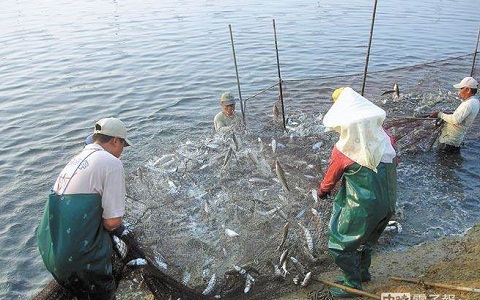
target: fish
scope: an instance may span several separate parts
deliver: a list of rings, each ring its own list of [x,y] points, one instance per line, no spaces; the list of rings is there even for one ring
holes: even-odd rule
[[[276,153],[277,147],[277,143],[275,139],[273,137],[271,142],[272,152],[275,153]]]
[[[258,138],[259,146],[259,151],[262,152],[264,148],[264,145],[262,140],[259,136]]]
[[[234,143],[235,147],[235,150],[238,151],[239,149],[239,142],[237,137],[235,133],[236,132],[232,132],[232,139]]]
[[[283,186],[287,191],[290,191],[288,184],[285,177],[285,174],[278,160],[276,160],[275,166],[276,174],[279,180]]]
[[[143,266],[147,265],[147,261],[143,258],[138,258],[136,259],[131,260],[125,265],[133,267]]]
[[[216,274],[213,274],[208,283],[207,286],[202,293],[203,295],[207,295],[211,293],[213,290],[215,286],[217,280],[216,278]]]
[[[280,269],[278,265],[273,264],[274,270],[274,275],[277,277],[283,277],[282,271]]]
[[[398,99],[400,97],[400,93],[398,84],[396,83],[395,82],[393,89],[394,90],[389,90],[384,92],[381,94],[382,96],[390,93],[393,93],[394,99]]]
[[[238,233],[230,229],[226,228],[225,229],[225,234],[229,237],[236,237],[241,236]]]
[[[253,282],[251,279],[254,277],[248,276],[246,278],[244,292],[245,294],[249,292],[252,286]]]
[[[123,260],[126,256],[128,251],[128,248],[125,242],[124,242],[119,238],[116,235],[112,234],[112,236],[114,243],[115,247]]]
[[[284,278],[288,273],[289,275],[289,273],[287,269],[287,261],[286,258],[282,265],[283,275]]]
[[[308,272],[305,276],[305,277],[300,285],[303,287],[305,287],[310,283],[312,272]]]
[[[311,190],[311,194],[315,204],[319,203],[318,202],[318,197],[317,190],[313,189]]]
[[[287,238],[290,225],[290,223],[288,222],[284,225],[283,230],[283,235],[282,240],[280,244],[277,248],[277,251],[282,249],[285,243]]]
[[[290,259],[294,265],[294,266],[301,275],[305,274],[305,267],[301,264],[299,260],[294,257],[290,257]]]
[[[282,265],[285,261],[286,260],[288,255],[289,250],[288,248],[284,250],[281,255],[279,261],[279,265]]]
[[[308,250],[311,252],[309,253],[313,253],[314,249],[314,245],[312,236],[309,230],[304,226],[300,223],[298,221],[298,224],[302,229],[304,233]]]
[[[280,115],[280,111],[277,105],[278,104],[274,104],[272,108],[272,113],[275,118],[278,118]]]
[[[234,148],[230,147],[227,153],[227,154],[224,159],[223,166],[224,167],[225,167],[230,159],[231,155],[232,155],[233,149]]]
[[[294,284],[297,285],[299,284],[300,279],[300,275],[298,274],[292,279]]]

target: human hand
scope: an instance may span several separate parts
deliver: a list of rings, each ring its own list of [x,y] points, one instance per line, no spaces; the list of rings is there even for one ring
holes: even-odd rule
[[[326,192],[324,192],[320,190],[318,190],[317,193],[318,198],[321,199],[326,199],[331,194],[330,191]]]
[[[431,113],[430,116],[432,118],[438,118],[439,112],[440,111],[435,111]]]

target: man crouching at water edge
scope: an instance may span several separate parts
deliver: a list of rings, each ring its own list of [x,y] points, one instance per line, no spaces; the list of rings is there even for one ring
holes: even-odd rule
[[[458,93],[462,102],[452,114],[436,111],[429,115],[434,118],[438,118],[444,121],[439,139],[439,151],[450,154],[460,152],[460,147],[467,131],[471,126],[479,111],[479,101],[476,96],[478,85],[477,81],[472,77],[464,77],[460,83],[453,85],[455,88],[459,89]]]
[[[93,143],[89,144],[64,167],[57,179],[47,201],[42,219],[37,230],[38,247],[46,267],[58,283],[79,299],[111,299],[115,297],[116,285],[112,271],[112,243],[109,233],[123,227],[122,220],[125,210],[125,178],[123,165],[119,158],[125,147],[133,144],[127,139],[127,132],[123,122],[115,118],[104,118],[95,123],[93,135]]]
[[[221,95],[220,102],[221,107],[222,111],[217,114],[214,118],[214,128],[215,132],[226,133],[230,132],[237,128],[241,125],[241,121],[239,117],[235,113],[235,100],[232,94],[228,92],[226,92]]]
[[[340,136],[332,151],[330,164],[324,178],[317,191],[319,198],[325,199],[333,190],[337,182],[341,179],[341,185],[335,196],[334,204],[329,226],[329,250],[333,256],[338,267],[342,270],[344,275],[336,282],[346,286],[361,290],[362,282],[371,281],[371,276],[369,271],[372,249],[394,213],[396,202],[396,155],[393,138],[383,129],[382,124],[386,116],[385,112],[349,87],[337,89],[333,94],[334,104],[326,114],[323,120],[325,126],[338,132]],[[334,297],[353,297],[356,296],[339,288],[331,288],[330,291]]]

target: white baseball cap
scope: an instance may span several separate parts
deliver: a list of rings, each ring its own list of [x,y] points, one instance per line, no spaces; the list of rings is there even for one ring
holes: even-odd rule
[[[118,137],[124,139],[126,143],[126,146],[130,146],[134,145],[127,139],[127,131],[125,126],[123,122],[116,118],[110,117],[112,118],[105,118],[100,120],[95,123],[94,134],[98,133],[101,134],[113,137]]]
[[[460,83],[452,85],[456,88],[459,89],[460,89],[465,87],[475,89],[479,88],[478,87],[478,82],[472,77],[466,77],[462,79]]]

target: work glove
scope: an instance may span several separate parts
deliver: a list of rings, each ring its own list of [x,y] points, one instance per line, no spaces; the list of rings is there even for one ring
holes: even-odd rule
[[[440,111],[435,111],[431,113],[430,116],[432,118],[438,118],[439,112]]]
[[[326,192],[322,192],[320,189],[317,191],[317,195],[319,199],[326,199],[331,194],[330,191]]]

